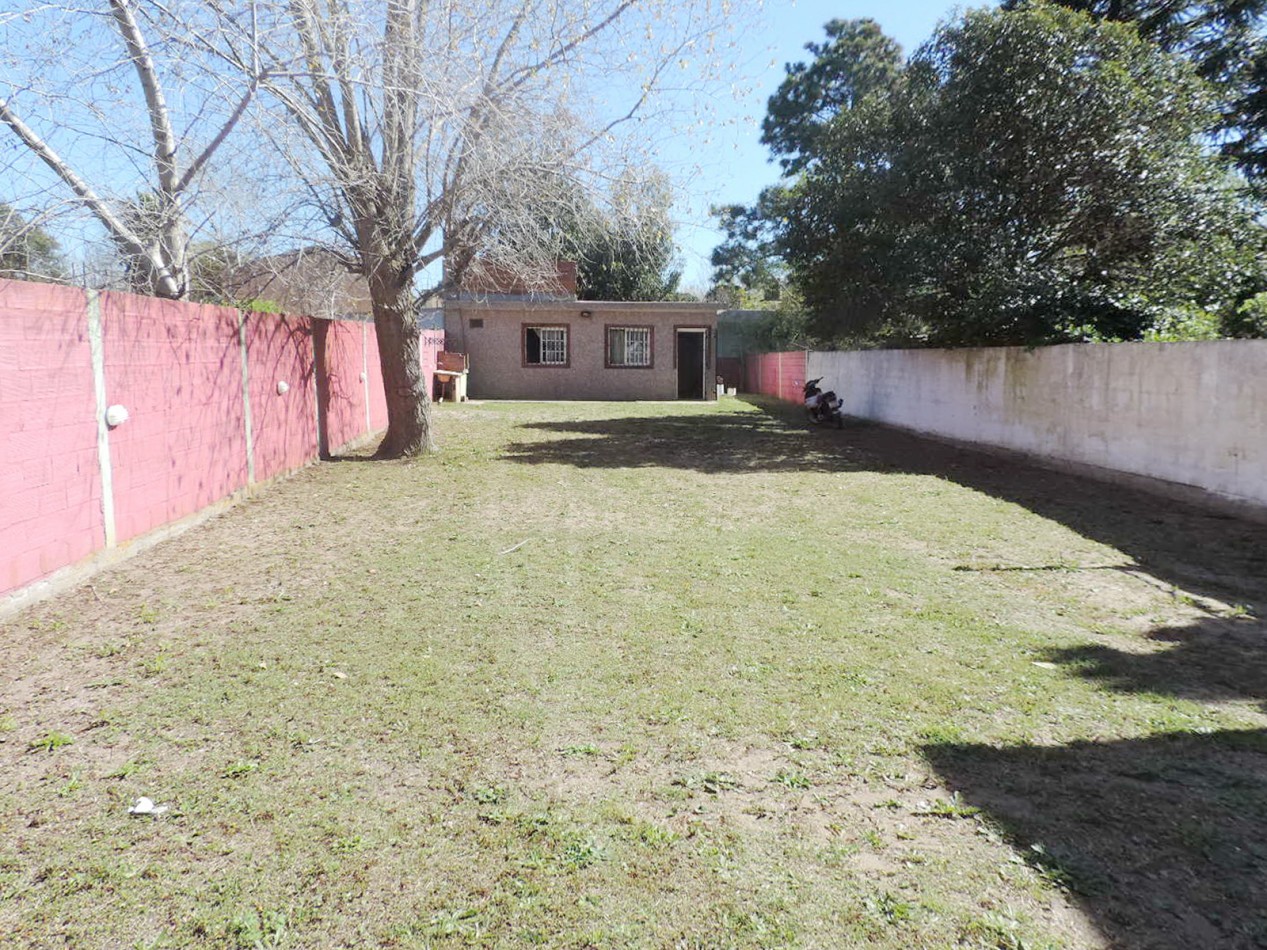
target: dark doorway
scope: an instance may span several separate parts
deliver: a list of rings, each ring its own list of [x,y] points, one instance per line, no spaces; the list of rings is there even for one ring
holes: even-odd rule
[[[678,382],[678,398],[682,399],[701,400],[705,398],[704,386],[705,380],[705,344],[707,330],[678,330],[676,336],[676,347]]]

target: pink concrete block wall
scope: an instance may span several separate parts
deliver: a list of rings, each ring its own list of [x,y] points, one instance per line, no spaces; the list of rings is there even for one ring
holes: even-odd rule
[[[368,377],[368,392],[370,404],[371,429],[376,432],[385,429],[387,425],[387,408],[377,336],[374,326],[371,324],[366,327],[366,366]]]
[[[438,356],[445,348],[445,335],[443,330],[423,330],[420,334],[420,361],[422,374],[429,398],[434,394],[434,374],[437,368]]]
[[[109,434],[118,540],[122,542],[193,513],[245,486],[248,478],[237,311],[225,308],[176,303],[131,294],[105,293],[101,298],[108,403],[125,405],[131,418]]]
[[[365,387],[361,377],[363,369],[363,335],[362,324],[348,321],[335,321],[330,323],[325,346],[325,371],[328,382],[328,395],[326,405],[327,438],[330,451],[335,452],[349,443],[367,435],[365,408]]]
[[[309,318],[251,313],[247,315],[247,344],[255,479],[262,482],[298,468],[315,458],[318,452],[315,381],[312,340],[312,322]],[[279,394],[278,383],[285,383],[288,391]]]
[[[0,279],[0,581],[0,592],[15,589],[83,558],[104,545],[101,486],[97,452],[96,406],[86,319],[86,297],[82,290]]]
[[[243,382],[243,354],[238,311],[108,292],[99,297],[106,404],[124,405],[130,418],[107,434],[117,543],[125,542],[192,514],[248,486],[248,450]],[[78,289],[0,279],[0,551],[0,593],[8,593],[84,559],[107,545],[87,295]],[[318,456],[317,375],[314,359],[314,321],[307,318],[248,313],[244,330],[251,422],[250,454],[257,483],[303,466]],[[329,323],[324,358],[329,387],[326,406],[328,445],[334,450],[367,435],[367,394],[373,430],[386,427],[386,404],[373,325],[350,321]],[[444,343],[443,332],[423,332],[421,363],[429,379]]]

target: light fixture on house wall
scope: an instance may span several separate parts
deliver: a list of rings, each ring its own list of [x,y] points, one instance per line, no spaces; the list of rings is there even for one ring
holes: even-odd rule
[[[583,318],[592,318],[593,312],[589,310],[582,310],[579,315]]]

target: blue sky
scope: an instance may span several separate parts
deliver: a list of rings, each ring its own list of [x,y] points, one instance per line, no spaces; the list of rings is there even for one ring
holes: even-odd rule
[[[769,162],[767,150],[759,143],[759,127],[768,98],[784,77],[784,63],[806,60],[805,43],[822,39],[822,25],[832,18],[872,17],[909,52],[930,36],[937,22],[952,14],[959,6],[947,0],[767,0],[759,13],[740,12],[747,28],[733,36],[738,49],[726,51],[726,64],[736,63],[741,94],[709,98],[701,110],[699,100],[687,101],[685,111],[695,113],[694,119],[656,128],[652,137],[660,146],[653,158],[678,182],[680,198],[673,211],[684,270],[683,289],[703,291],[710,283],[709,253],[721,238],[707,212],[710,204],[751,203],[763,187],[778,180],[777,167]],[[115,167],[117,158],[102,150],[94,137],[76,134],[72,128],[52,142],[95,181],[117,179],[123,195],[135,190],[130,167]],[[100,230],[75,224],[66,229],[58,225],[58,235],[69,250],[78,247]],[[0,200],[18,197],[13,182],[0,189]],[[116,38],[92,31],[92,36],[112,50]],[[38,184],[49,177],[37,163],[30,162]],[[755,0],[731,0],[740,11],[749,11]],[[80,58],[91,57],[96,46],[87,42]],[[63,195],[60,184],[53,182],[49,196]],[[55,50],[45,68],[59,69]],[[0,145],[14,147],[6,129]],[[998,0],[968,0],[969,6]],[[113,132],[116,115],[107,111]],[[130,164],[136,157],[126,153],[122,158]],[[659,115],[648,124],[655,125],[665,120]],[[144,139],[144,129],[136,128],[136,136]],[[85,28],[96,25],[84,19]]]
[[[785,63],[806,60],[805,43],[822,39],[822,25],[832,18],[872,17],[910,53],[928,37],[937,23],[961,7],[981,4],[957,4],[941,0],[798,0],[792,2],[769,2],[758,26],[739,39],[745,59],[752,64],[749,74],[751,92],[740,100],[717,102],[718,118],[734,123],[717,127],[708,137],[691,135],[667,145],[663,156],[667,169],[682,182],[683,197],[674,212],[679,224],[677,239],[685,267],[683,288],[704,290],[709,282],[708,255],[721,238],[707,217],[709,204],[750,203],[763,187],[778,180],[777,166],[769,163],[767,150],[759,143],[759,126],[769,96],[783,79]]]

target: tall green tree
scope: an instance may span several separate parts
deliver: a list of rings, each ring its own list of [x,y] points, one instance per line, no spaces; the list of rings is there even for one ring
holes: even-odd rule
[[[1050,0],[1065,7],[1102,20],[1133,23],[1143,37],[1192,61],[1199,75],[1217,87],[1219,113],[1212,129],[1223,141],[1225,152],[1234,157],[1245,172],[1258,177],[1267,172],[1267,0]],[[1004,0],[1004,9],[1014,9],[1034,0]]]
[[[897,82],[836,115],[823,132],[819,155],[782,198],[778,241],[824,331],[930,344],[1037,344],[1069,340],[1139,338],[1183,308],[1209,313],[1234,306],[1256,280],[1255,225],[1240,182],[1202,143],[1213,113],[1208,88],[1189,63],[1140,38],[1135,28],[1039,3],[1008,11],[975,11],[944,27],[915,55]]]
[[[737,204],[712,207],[711,213],[724,233],[724,239],[711,253],[713,287],[711,293],[714,298],[738,305],[746,300],[767,301],[780,297],[787,278],[787,268],[779,256],[775,241],[777,236],[775,205],[784,193],[778,187],[765,190],[755,205],[750,207]]]
[[[815,57],[809,63],[799,62],[785,66],[785,78],[767,103],[767,114],[762,125],[762,141],[779,160],[786,173],[795,173],[805,168],[821,150],[821,136],[834,116],[857,105],[867,96],[891,87],[901,70],[903,57],[900,45],[884,33],[876,21],[866,18],[849,20],[833,19],[825,25],[826,41],[806,44],[805,49]]]
[[[577,258],[578,294],[582,299],[644,301],[668,300],[677,292],[683,272],[678,264],[671,217],[672,191],[667,179],[662,173],[626,177],[617,182],[604,208],[591,201],[579,211],[567,226],[564,238],[565,253]]]

